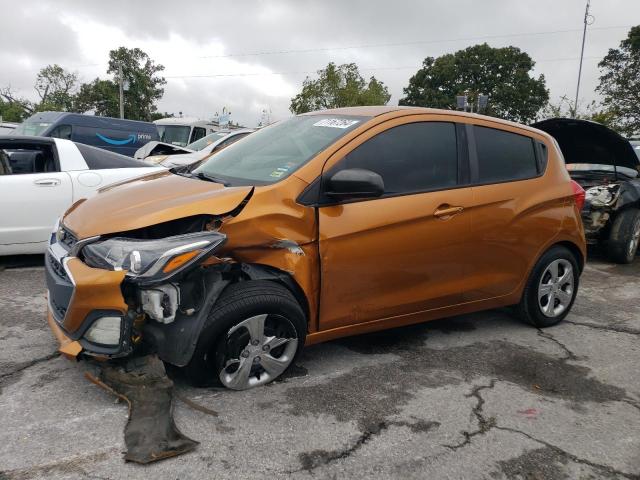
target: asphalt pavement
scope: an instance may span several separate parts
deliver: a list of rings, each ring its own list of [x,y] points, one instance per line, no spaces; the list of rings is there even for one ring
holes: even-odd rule
[[[176,378],[175,423],[184,434],[201,442],[194,452],[145,466],[127,463],[122,459],[127,406],[84,378],[85,363],[73,363],[58,356],[45,319],[44,273],[38,258],[5,260],[0,272],[0,479],[115,479],[340,478],[518,479],[539,480],[574,479],[640,479],[640,257],[630,266],[614,265],[600,259],[591,259],[582,277],[579,295],[571,315],[560,325],[542,331],[519,322],[507,308],[310,346],[284,380],[246,392],[191,388]]]

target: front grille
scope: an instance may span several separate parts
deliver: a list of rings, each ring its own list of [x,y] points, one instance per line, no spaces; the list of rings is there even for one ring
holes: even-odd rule
[[[68,276],[63,266],[49,253],[47,254],[49,265],[50,263],[51,268],[59,278],[69,281]]]
[[[73,248],[77,242],[77,238],[69,230],[62,226],[59,231],[57,236],[58,242],[62,244],[68,251]]]

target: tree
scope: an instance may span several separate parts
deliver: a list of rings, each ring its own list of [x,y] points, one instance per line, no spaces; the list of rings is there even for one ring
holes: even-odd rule
[[[611,49],[598,65],[603,73],[596,91],[603,96],[603,104],[606,109],[612,112],[613,116],[612,125],[620,132],[630,136],[640,131],[640,25],[631,28],[626,39],[621,42],[619,49]]]
[[[372,76],[368,83],[360,74],[355,63],[336,66],[333,62],[328,64],[326,68],[318,71],[318,78],[313,80],[308,77],[304,80],[302,91],[291,100],[290,110],[294,113],[298,114],[316,110],[352,106],[375,105],[384,105],[389,101],[390,95],[385,85]]]
[[[468,95],[470,102],[475,102],[479,94],[489,95],[489,104],[483,113],[494,116],[524,123],[533,121],[540,109],[544,107],[549,97],[544,75],[534,78],[529,73],[533,68],[535,63],[528,54],[515,47],[493,48],[485,43],[436,58],[428,57],[423,61],[423,66],[411,78],[408,85],[404,90],[405,97],[400,100],[399,105],[421,106],[448,109],[456,109],[456,95]]]
[[[10,86],[0,89],[0,115],[3,121],[14,122],[21,122],[32,114],[34,110],[33,104],[26,99],[17,97],[13,92]]]
[[[138,48],[129,49],[124,46],[110,51],[108,68],[107,73],[114,76],[114,80],[105,80],[97,78],[91,83],[82,85],[76,99],[76,108],[80,111],[84,112],[92,110],[98,115],[119,117],[119,89],[118,82],[119,66],[121,66],[124,81],[128,82],[129,88],[124,94],[124,117],[129,119],[150,121],[155,117],[154,113],[157,109],[155,102],[163,96],[166,80],[157,74],[164,70],[164,66],[157,64],[144,52]]]
[[[95,115],[102,116],[119,117],[119,91],[118,84],[110,80],[103,80],[97,78],[92,81],[93,82],[82,84],[74,102],[76,111],[83,113],[93,111]]]
[[[542,119],[557,118],[575,118],[585,120],[589,120],[600,123],[606,126],[613,128],[612,122],[615,116],[610,110],[605,109],[595,101],[591,102],[584,107],[578,104],[577,111],[573,101],[568,98],[566,94],[559,98],[558,103],[549,102],[538,116]]]
[[[73,108],[74,95],[78,80],[78,75],[64,70],[61,66],[54,64],[42,68],[37,75],[34,87],[40,98],[40,102],[36,106],[36,111],[71,111]]]

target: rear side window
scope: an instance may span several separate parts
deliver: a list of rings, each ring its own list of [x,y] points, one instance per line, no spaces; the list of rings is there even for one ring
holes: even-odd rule
[[[491,128],[475,126],[474,130],[478,163],[478,182],[482,184],[487,183],[520,180],[534,177],[538,175],[538,168],[535,153],[533,140],[525,136]]]
[[[145,163],[123,155],[99,148],[79,143],[74,143],[82,155],[89,169],[133,168],[144,167],[148,167],[149,165]]]
[[[446,188],[457,185],[457,148],[455,124],[446,122],[420,122],[394,127],[377,135],[350,152],[339,165],[340,170],[354,168],[368,169],[382,176],[385,187],[385,195],[389,195]]]

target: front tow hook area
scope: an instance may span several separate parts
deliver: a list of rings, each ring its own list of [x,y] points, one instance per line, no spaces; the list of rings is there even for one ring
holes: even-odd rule
[[[187,437],[178,430],[173,418],[173,397],[174,385],[172,380],[168,378],[162,361],[155,354],[142,357],[132,358],[122,362],[105,362],[98,365],[100,373],[97,377],[86,371],[85,376],[92,382],[127,402],[129,407],[129,418],[124,431],[126,450],[124,460],[144,464],[183,454],[194,450],[199,443]]]

